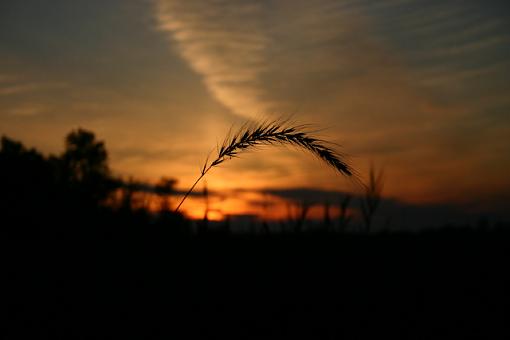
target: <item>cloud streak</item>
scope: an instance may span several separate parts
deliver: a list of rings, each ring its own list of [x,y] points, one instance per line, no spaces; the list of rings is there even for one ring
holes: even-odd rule
[[[7,96],[23,94],[39,91],[42,91],[56,89],[66,87],[66,83],[48,82],[13,82],[7,81],[3,82],[0,76],[0,96]]]
[[[217,100],[234,113],[247,118],[265,112],[270,108],[270,104],[264,100],[260,82],[260,74],[266,70],[266,62],[263,52],[268,42],[268,38],[263,33],[260,19],[261,11],[261,5],[254,3],[239,3],[235,6],[226,1],[213,1],[209,2],[197,1],[160,0],[157,4],[157,16],[159,28],[164,31],[170,33],[171,39],[177,43],[179,52],[193,70],[203,77],[203,81],[208,90]]]
[[[213,97],[233,113],[246,118],[257,118],[274,112],[287,110],[294,100],[286,92],[289,87],[294,94],[297,88],[314,86],[313,81],[326,75],[331,79],[339,79],[352,72],[353,61],[359,58],[366,59],[360,43],[360,25],[349,17],[357,8],[348,8],[333,1],[323,0],[312,3],[301,0],[272,2],[198,1],[158,0],[156,8],[156,16],[159,29],[168,33],[169,38],[181,56],[196,73],[202,77],[203,82]]]
[[[398,0],[381,3],[363,0],[341,2],[326,0],[311,2],[298,0],[292,1],[242,2],[228,1],[200,2],[194,1],[158,0],[157,15],[160,29],[170,33],[171,39],[177,43],[179,53],[201,77],[211,94],[233,112],[243,116],[285,110],[292,106],[288,91],[299,92],[299,86],[309,89],[317,78],[325,82],[334,81],[341,86],[342,81],[351,76],[387,62],[389,54],[381,54],[379,43],[393,46],[401,62],[409,66],[405,72],[413,75],[416,83],[429,88],[448,90],[454,85],[456,89],[476,86],[475,80],[489,79],[485,72],[487,68],[501,62],[497,56],[510,56],[508,45],[510,37],[504,18],[495,15],[475,2],[467,2],[461,6],[453,1],[421,3],[415,0]],[[431,73],[438,69],[442,70],[440,79]],[[302,95],[306,101],[310,93]]]

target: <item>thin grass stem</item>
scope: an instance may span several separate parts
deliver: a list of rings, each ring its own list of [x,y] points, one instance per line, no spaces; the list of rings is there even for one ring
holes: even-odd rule
[[[177,212],[183,203],[193,190],[198,183],[207,173],[211,169],[223,163],[225,160],[237,157],[240,152],[260,146],[267,145],[290,145],[308,151],[341,174],[349,177],[353,176],[354,172],[350,165],[345,161],[345,157],[334,150],[332,144],[313,136],[309,130],[307,125],[291,125],[286,121],[277,120],[269,122],[264,121],[256,125],[245,124],[235,133],[229,132],[221,145],[217,147],[217,157],[209,163],[209,156],[206,160],[201,170],[201,174],[185,195],[175,210]]]

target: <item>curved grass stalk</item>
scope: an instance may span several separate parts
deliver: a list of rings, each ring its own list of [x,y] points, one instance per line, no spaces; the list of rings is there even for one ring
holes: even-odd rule
[[[341,174],[349,177],[353,175],[353,169],[347,163],[342,155],[337,152],[331,147],[333,144],[329,143],[310,134],[307,125],[299,125],[293,126],[284,121],[275,120],[254,125],[245,124],[234,134],[228,133],[221,146],[218,148],[216,158],[210,162],[208,157],[203,165],[200,176],[186,193],[175,210],[177,212],[183,203],[199,182],[212,168],[221,164],[226,160],[237,157],[240,152],[263,145],[291,145],[305,150],[310,152],[331,167],[336,171]]]

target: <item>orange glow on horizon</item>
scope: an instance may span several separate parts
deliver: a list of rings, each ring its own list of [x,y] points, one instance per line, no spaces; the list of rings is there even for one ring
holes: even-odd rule
[[[236,193],[231,196],[227,194],[226,198],[217,200],[212,199],[209,203],[209,210],[207,214],[208,219],[212,221],[224,221],[228,216],[232,217],[244,215],[251,216],[260,221],[286,221],[299,219],[303,208],[302,204],[274,196],[270,195],[265,195],[259,192],[253,191],[247,191],[242,193]],[[186,200],[182,207],[182,211],[189,219],[200,220],[204,218],[206,209],[206,205],[203,197],[191,197]],[[306,219],[313,220],[323,220],[326,215],[324,203],[317,203],[307,206]],[[340,209],[338,205],[331,204],[329,207],[329,217],[333,220],[337,219],[340,215]],[[346,213],[352,217],[358,214],[357,210],[348,208]]]

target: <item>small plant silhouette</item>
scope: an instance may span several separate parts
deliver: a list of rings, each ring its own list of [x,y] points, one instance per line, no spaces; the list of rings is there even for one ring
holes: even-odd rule
[[[342,199],[339,205],[340,213],[338,218],[339,224],[339,231],[341,232],[345,232],[348,226],[351,221],[352,217],[349,213],[348,209],[352,196],[348,194],[346,194]]]
[[[370,167],[369,182],[365,187],[365,193],[360,202],[361,204],[361,210],[366,233],[371,230],[373,223],[373,219],[381,201],[383,187],[384,181],[384,174],[382,170],[377,171],[373,165]]]
[[[226,160],[237,157],[240,152],[263,145],[291,145],[308,151],[324,162],[342,175],[349,176],[353,176],[353,171],[344,159],[344,157],[332,148],[333,144],[318,138],[312,135],[308,125],[291,125],[287,121],[276,120],[267,122],[265,121],[256,125],[248,124],[243,125],[235,134],[228,133],[221,146],[217,150],[216,158],[210,162],[208,157],[203,166],[200,175],[185,195],[175,210],[176,213],[183,203],[198,183],[212,168],[221,164]]]

